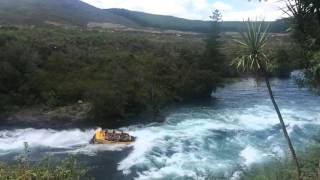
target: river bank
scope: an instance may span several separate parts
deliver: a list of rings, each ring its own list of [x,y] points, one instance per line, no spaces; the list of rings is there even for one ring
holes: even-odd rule
[[[137,137],[137,141],[129,146],[99,146],[87,144],[95,129],[89,126],[83,129],[62,129],[56,130],[52,129],[18,128],[7,130],[0,130],[0,161],[10,161],[20,152],[24,142],[29,142],[31,149],[31,157],[35,160],[45,155],[50,154],[60,158],[76,154],[80,161],[93,168],[91,172],[98,180],[107,177],[111,179],[187,179],[204,178],[211,174],[222,174],[226,177],[232,177],[235,169],[247,167],[255,163],[263,163],[274,157],[285,157],[287,146],[282,134],[277,118],[263,83],[259,84],[254,79],[248,78],[229,83],[223,88],[218,89],[210,101],[185,104],[171,110],[165,117],[164,121],[155,123],[147,122],[133,125],[123,126],[119,128]],[[320,132],[319,107],[320,97],[315,95],[305,88],[299,88],[293,79],[286,80],[274,79],[271,82],[278,102],[295,147],[301,151],[315,140],[312,138]],[[45,136],[47,141],[41,141]]]
[[[100,120],[95,119],[90,112],[92,105],[86,102],[80,101],[77,103],[70,105],[58,107],[39,106],[35,106],[22,108],[18,108],[17,110],[5,113],[0,116],[0,129],[32,128],[38,128],[63,129],[67,128],[69,129],[78,128],[95,127],[99,126],[112,129],[113,128],[118,128],[127,126],[140,124],[159,123],[164,122],[167,116],[172,113],[178,108],[182,106],[198,104],[202,104],[211,103],[214,97],[208,96],[204,96],[206,97],[190,98],[187,100],[182,102],[178,102],[170,103],[160,109],[156,115],[149,111],[145,111],[129,117],[125,118],[116,118]],[[234,79],[228,79],[224,82],[231,83],[237,80]]]
[[[91,105],[88,103],[78,103],[73,105],[51,108],[43,106],[38,106],[26,108],[21,108],[15,111],[5,113],[0,116],[0,129],[32,128],[67,129],[80,128],[95,127],[99,126],[107,128],[116,128],[138,124],[146,124],[154,122],[163,122],[166,116],[172,112],[175,108],[179,107],[183,103],[176,103],[168,104],[164,109],[163,107],[155,117],[152,113],[146,111],[129,118],[118,118],[107,120],[106,118],[104,121],[94,119],[90,113],[90,109]],[[208,101],[211,99],[209,98],[203,98],[200,100]],[[196,102],[194,101],[190,101],[187,103]]]
[[[68,128],[78,128],[92,126],[94,125],[94,122],[89,119],[88,113],[90,109],[90,104],[86,103],[78,103],[78,104],[61,107],[53,108],[42,106],[37,106],[25,108],[22,108],[16,111],[7,113],[1,117],[0,116],[1,127],[12,128],[25,128],[29,127],[38,128],[51,128],[55,129]]]

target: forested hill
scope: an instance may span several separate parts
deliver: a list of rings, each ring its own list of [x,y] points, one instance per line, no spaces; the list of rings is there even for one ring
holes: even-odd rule
[[[121,9],[100,9],[85,3],[79,0],[0,0],[0,24],[3,25],[48,25],[46,24],[73,26],[87,27],[88,24],[93,22],[100,23],[107,23],[111,24],[121,25],[125,27],[142,28],[149,27],[153,28],[200,32],[207,32],[210,28],[210,21],[189,20],[170,16],[157,15]],[[243,26],[243,22],[222,22],[222,31],[238,31]],[[270,31],[275,32],[282,32],[288,29],[284,20],[272,22],[272,24]]]
[[[142,26],[159,28],[162,29],[170,29],[187,31],[202,32],[208,32],[210,29],[210,21],[192,20],[184,19],[171,16],[167,16],[151,14],[123,9],[107,9],[106,12],[110,12],[130,20]],[[221,30],[225,32],[237,32],[244,27],[244,23],[241,21],[224,21],[221,25]],[[288,25],[286,20],[278,20],[274,22],[270,22],[271,25],[270,30],[272,32],[284,32],[288,29]]]

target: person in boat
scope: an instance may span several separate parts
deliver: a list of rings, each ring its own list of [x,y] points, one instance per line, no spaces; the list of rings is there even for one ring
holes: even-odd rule
[[[121,133],[120,141],[128,141],[129,139],[129,135],[127,133],[123,133],[123,130]]]
[[[119,133],[115,133],[114,137],[114,141],[118,141],[118,143],[121,139],[121,134]]]
[[[105,140],[106,136],[105,137],[105,132],[101,129],[103,128],[98,127],[95,132],[95,139],[98,140]]]
[[[116,132],[113,128],[112,133],[109,134],[111,134],[110,138],[111,136],[110,140],[112,141],[115,141],[116,136]]]
[[[106,134],[106,140],[113,141],[118,141],[119,137],[117,136],[119,136],[118,132],[117,134],[115,130],[110,131],[112,130],[108,131],[107,129]]]
[[[123,133],[124,135],[123,131],[120,131],[119,137],[119,141],[123,141]]]
[[[107,130],[106,133],[107,140],[112,141],[113,139],[113,133],[112,133]]]

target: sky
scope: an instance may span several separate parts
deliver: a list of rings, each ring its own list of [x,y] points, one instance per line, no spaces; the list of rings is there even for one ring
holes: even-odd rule
[[[285,17],[284,13],[279,9],[284,6],[281,0],[270,0],[259,2],[256,0],[247,1],[249,0],[81,0],[99,8],[107,9],[108,8],[121,8],[149,13],[164,15],[170,15],[174,16],[188,19],[203,20],[208,20],[213,10],[217,9],[221,11],[223,21],[240,21],[248,19],[248,18],[253,19],[270,21],[278,19]]]

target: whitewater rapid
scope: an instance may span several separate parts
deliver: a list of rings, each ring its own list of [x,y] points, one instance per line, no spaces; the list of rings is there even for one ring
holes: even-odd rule
[[[165,122],[125,127],[120,128],[137,137],[137,141],[130,145],[91,145],[89,142],[94,132],[93,128],[82,130],[76,129],[68,130],[32,129],[0,130],[0,156],[4,156],[9,153],[20,152],[23,148],[23,143],[27,141],[31,148],[41,148],[47,153],[53,153],[82,154],[88,156],[101,156],[100,152],[111,151],[122,151],[126,149],[130,149],[129,153],[123,158],[117,160],[116,168],[126,176],[131,175],[138,179],[177,179],[181,178],[200,179],[214,175],[221,174],[226,177],[231,177],[238,167],[246,167],[254,163],[262,162],[273,157],[282,157],[286,155],[287,149],[277,117],[263,85],[257,84],[252,78],[238,82],[234,82],[219,90],[214,94],[211,102],[201,105],[188,105],[181,107],[167,117]],[[304,145],[312,143],[312,137],[320,131],[320,98],[314,95],[306,89],[299,89],[293,80],[273,80],[272,83],[276,97],[294,144],[299,149],[303,149]]]

